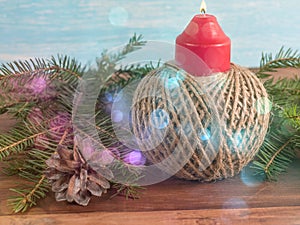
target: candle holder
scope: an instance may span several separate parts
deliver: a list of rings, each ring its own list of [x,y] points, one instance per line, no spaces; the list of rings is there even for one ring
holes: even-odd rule
[[[184,71],[175,65],[167,63],[162,67],[148,74],[139,84],[135,92],[134,103],[132,110],[132,129],[138,140],[139,146],[149,160],[154,164],[159,164],[172,157],[171,163],[160,168],[170,171],[184,160],[184,167],[175,173],[177,177],[189,180],[212,181],[234,176],[242,170],[253,158],[262,144],[268,128],[269,120],[269,112],[268,107],[262,111],[264,104],[268,104],[267,93],[259,79],[249,70],[232,63],[230,71],[207,77],[195,77]],[[155,139],[144,139],[146,131]],[[153,112],[163,112],[158,114],[153,118]],[[161,142],[157,143],[156,139],[159,135]],[[161,122],[165,126],[160,126]]]

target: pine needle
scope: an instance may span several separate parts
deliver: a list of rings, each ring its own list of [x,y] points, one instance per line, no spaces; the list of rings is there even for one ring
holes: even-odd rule
[[[1,89],[0,104],[0,113],[8,112],[20,120],[19,124],[8,133],[0,136],[0,160],[4,160],[6,163],[5,171],[9,174],[17,174],[26,181],[16,188],[9,189],[17,194],[9,199],[9,203],[12,207],[14,212],[24,212],[36,204],[39,199],[45,197],[49,187],[47,180],[45,179],[44,172],[47,166],[45,162],[57,149],[60,145],[65,145],[64,140],[72,138],[71,129],[66,129],[63,134],[55,133],[55,130],[59,130],[59,126],[50,129],[45,126],[51,119],[56,116],[58,111],[67,113],[71,115],[73,108],[73,98],[78,84],[82,76],[86,73],[94,72],[96,76],[100,76],[104,79],[105,74],[110,74],[111,71],[115,71],[115,66],[117,62],[125,57],[129,53],[139,48],[145,44],[141,36],[134,35],[126,46],[118,54],[107,54],[107,52],[103,52],[102,57],[97,62],[98,68],[95,70],[90,69],[86,71],[86,68],[81,66],[76,60],[66,56],[59,55],[50,59],[31,59],[27,61],[17,61],[0,66],[0,83]],[[52,85],[56,93],[47,101],[39,95],[33,96],[20,94],[23,86],[29,83],[37,77],[49,80],[48,85]],[[105,140],[106,145],[113,144],[116,139],[111,126],[108,122],[108,117],[99,111],[97,114],[96,128],[99,132],[99,136],[101,140]],[[45,121],[41,125],[31,124],[27,117],[33,107],[42,109]],[[50,134],[55,135],[60,141],[51,139],[39,140],[42,149],[35,148],[36,138],[42,135],[48,135]],[[67,147],[72,148],[70,142]],[[72,121],[68,121],[70,126]]]
[[[259,151],[253,164],[258,173],[264,173],[269,180],[277,180],[279,175],[287,169],[296,156],[295,152],[299,151],[300,135],[300,114],[299,110],[300,104],[300,81],[299,77],[292,79],[286,79],[286,78],[275,81],[273,77],[270,77],[270,72],[277,71],[278,68],[300,68],[300,55],[298,52],[291,49],[286,50],[282,47],[277,55],[273,58],[272,54],[263,54],[262,56],[260,69],[257,73],[257,77],[265,79],[264,85],[268,93],[273,101],[272,118],[265,140]]]

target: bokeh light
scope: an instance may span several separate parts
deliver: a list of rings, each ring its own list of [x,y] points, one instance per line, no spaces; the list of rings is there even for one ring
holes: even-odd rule
[[[199,136],[202,141],[206,141],[210,139],[211,137],[211,132],[209,128],[208,128],[203,132],[199,132]]]
[[[240,177],[243,183],[247,186],[251,187],[255,187],[259,186],[263,183],[266,178],[267,177],[263,174],[257,174],[255,171],[255,169],[253,169],[252,164],[250,164],[243,168],[243,169],[240,174]]]
[[[112,121],[118,123],[122,121],[124,116],[122,112],[119,110],[113,110],[111,114]]]
[[[258,114],[262,115],[270,113],[272,109],[272,102],[266,97],[261,97],[263,98],[259,98],[254,104],[254,106]]]
[[[31,81],[26,84],[33,93],[37,94],[41,94],[47,87],[47,82],[45,78],[43,77],[34,77]]]
[[[240,147],[243,142],[243,140],[244,132],[246,131],[242,130],[239,132],[235,133],[234,138],[234,144],[236,147]]]
[[[125,8],[121,7],[114,7],[110,9],[109,14],[109,20],[112,25],[117,26],[124,26],[126,25],[129,18],[129,14],[127,10]]]
[[[105,97],[102,99],[106,102],[111,103],[113,102],[113,94],[111,92],[107,91],[106,91],[104,95]]]
[[[103,97],[102,96],[101,100],[106,103],[110,103],[119,102],[122,98],[122,91],[118,90],[106,90]]]
[[[164,69],[161,73],[162,78],[168,78],[165,82],[165,87],[171,91],[172,90],[180,87],[180,82],[184,80],[185,78],[185,71],[181,70],[177,71],[169,69]]]
[[[165,110],[161,109],[155,109],[151,114],[151,122],[152,126],[158,129],[162,129],[166,128],[169,124],[170,119],[169,116],[169,115]]]
[[[244,199],[238,197],[229,198],[229,199],[223,203],[223,209],[241,209],[239,210],[243,209],[243,213],[242,213],[238,216],[245,221],[247,221],[248,218],[250,213],[248,204],[246,203]],[[224,224],[228,225],[235,224],[231,222],[232,218],[227,215],[226,210],[224,210],[222,214],[220,216],[220,224]]]
[[[173,116],[173,110],[180,112],[180,108],[182,103],[176,96],[181,94],[181,88],[176,88],[177,84],[182,85],[188,84],[189,80],[186,80],[188,76],[186,72],[175,68],[170,63],[174,57],[174,44],[162,42],[152,42],[151,48],[142,48],[128,55],[125,59],[118,62],[115,69],[123,68],[130,65],[139,65],[139,62],[153,62],[148,59],[161,59],[159,63],[166,63],[158,69],[163,72],[158,76],[150,76],[151,82],[161,84],[155,93],[147,93],[142,91],[140,95],[136,96],[135,92],[138,86],[143,79],[130,82],[122,89],[122,99],[118,102],[114,101],[114,92],[107,93],[100,97],[106,98],[107,112],[111,109],[112,125],[119,142],[129,150],[124,153],[123,148],[120,151],[120,159],[126,159],[131,164],[143,164],[147,161],[142,153],[145,151],[150,151],[160,145],[164,140],[170,127]],[[82,122],[94,117],[95,110],[95,102],[99,100],[99,88],[101,85],[101,80],[96,78],[93,73],[87,73],[80,84],[74,100],[78,104],[78,109],[74,114],[74,123],[80,129],[86,130],[91,136],[95,136],[99,131],[93,126],[86,127],[86,123]],[[158,163],[150,162],[144,165],[141,171],[141,179],[132,181],[141,186],[154,184],[166,180],[178,172],[187,162],[193,153],[193,151],[189,151],[182,158],[181,149],[175,145],[172,155]],[[213,100],[208,95],[203,99],[211,110],[210,114],[211,120],[209,125],[211,133],[212,143],[204,146],[207,153],[208,160],[203,160],[203,166],[198,170],[204,170],[212,163],[218,152],[212,149],[218,149],[220,142],[220,136],[222,125]],[[153,107],[145,117],[147,121],[146,126],[138,130],[138,134],[133,133],[135,127],[132,126],[132,118],[136,117],[132,114],[132,110],[135,105],[144,99],[149,97],[152,99],[170,98],[170,104]],[[178,139],[185,138],[189,138],[193,142],[199,142],[200,138],[198,133],[190,132],[193,130],[199,131],[202,127],[193,123],[198,115],[192,114],[190,122],[173,128],[178,132]],[[118,168],[111,166],[114,176],[114,181],[128,185],[128,176],[124,176],[124,167]],[[194,107],[193,102],[189,101],[185,107],[190,108]],[[180,120],[184,120],[186,116],[179,112],[178,116]],[[169,82],[171,90],[165,87],[166,81],[172,81]],[[96,145],[98,150],[104,147],[101,145]],[[111,54],[119,52],[114,49]],[[88,95],[83,93],[89,89]],[[101,139],[96,142],[101,144]],[[177,161],[175,157],[180,157]],[[122,51],[123,48],[117,48]],[[205,90],[199,90],[201,93]]]
[[[127,163],[132,165],[139,166],[144,165],[146,163],[146,159],[142,152],[137,150],[134,150],[129,153],[125,155],[124,160]]]
[[[248,206],[246,202],[241,198],[237,197],[232,197],[234,198],[231,198],[224,202],[223,207],[224,209],[228,209],[243,208],[248,208]]]
[[[165,85],[166,88],[170,90],[172,90],[179,87],[180,85],[177,78],[175,77],[170,77],[172,78],[167,79]]]

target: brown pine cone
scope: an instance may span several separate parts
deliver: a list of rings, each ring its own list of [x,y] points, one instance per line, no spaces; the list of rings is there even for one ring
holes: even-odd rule
[[[97,196],[99,197],[110,188],[110,184],[107,179],[111,180],[113,176],[112,172],[107,168],[101,159],[99,154],[91,156],[89,160],[85,160],[80,152],[77,148],[74,152],[60,146],[57,151],[46,162],[49,168],[46,171],[46,175],[52,186],[52,191],[55,192],[55,197],[57,201],[65,201],[71,202],[75,201],[77,204],[85,206],[89,203],[91,196]]]

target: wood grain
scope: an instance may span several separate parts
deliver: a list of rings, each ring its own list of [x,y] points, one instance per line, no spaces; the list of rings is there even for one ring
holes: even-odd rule
[[[23,181],[16,177],[6,177],[0,174],[0,225],[15,224],[37,225],[44,224],[48,225],[61,224],[103,224],[107,225],[114,224],[128,224],[132,225],[143,224],[226,224],[265,224],[300,225],[300,157],[292,165],[287,173],[283,174],[278,182],[265,182],[252,185],[240,175],[233,178],[213,183],[201,183],[184,181],[173,178],[159,184],[149,186],[142,194],[140,200],[127,200],[122,197],[116,197],[110,200],[107,194],[101,198],[93,198],[89,206],[83,207],[73,204],[55,202],[53,192],[45,199],[41,200],[35,208],[22,215],[13,215],[7,205],[7,198],[12,194],[8,189]],[[15,123],[6,116],[0,116],[0,133],[6,131]],[[298,73],[299,75],[299,70],[284,70],[279,73],[291,77]]]
[[[253,187],[246,185],[242,180],[240,176],[214,183],[204,183],[190,182],[174,179],[174,178],[156,185],[149,186],[143,193],[140,200],[127,200],[122,197],[116,197],[110,200],[107,195],[102,198],[93,198],[89,206],[83,207],[74,204],[70,204],[63,202],[59,203],[55,202],[53,194],[51,194],[45,199],[39,202],[39,204],[24,215],[12,215],[7,205],[6,199],[10,194],[8,188],[21,181],[17,178],[9,178],[1,176],[0,191],[0,224],[104,224],[241,224],[242,220],[244,224],[300,224],[300,181],[299,177],[300,165],[300,158],[293,163],[287,174],[281,175],[281,179],[277,182],[265,182]]]
[[[0,225],[8,225],[6,224],[21,225],[27,224],[38,225],[58,225],[56,224],[72,225],[76,224],[85,225],[97,224],[98,225],[137,225],[146,224],[185,225],[195,225],[206,224],[211,225],[224,224],[228,225],[235,224],[252,224],[283,225],[300,225],[300,219],[297,215],[300,211],[300,207],[274,207],[274,208],[222,209],[216,209],[208,210],[204,209],[200,210],[161,211],[143,212],[101,212],[79,213],[66,213],[58,215],[52,214],[28,216],[28,215],[15,217],[7,216],[1,217]]]
[[[15,123],[15,120],[14,120],[9,116],[5,114],[4,115],[0,115],[0,134],[5,132],[9,130]]]

